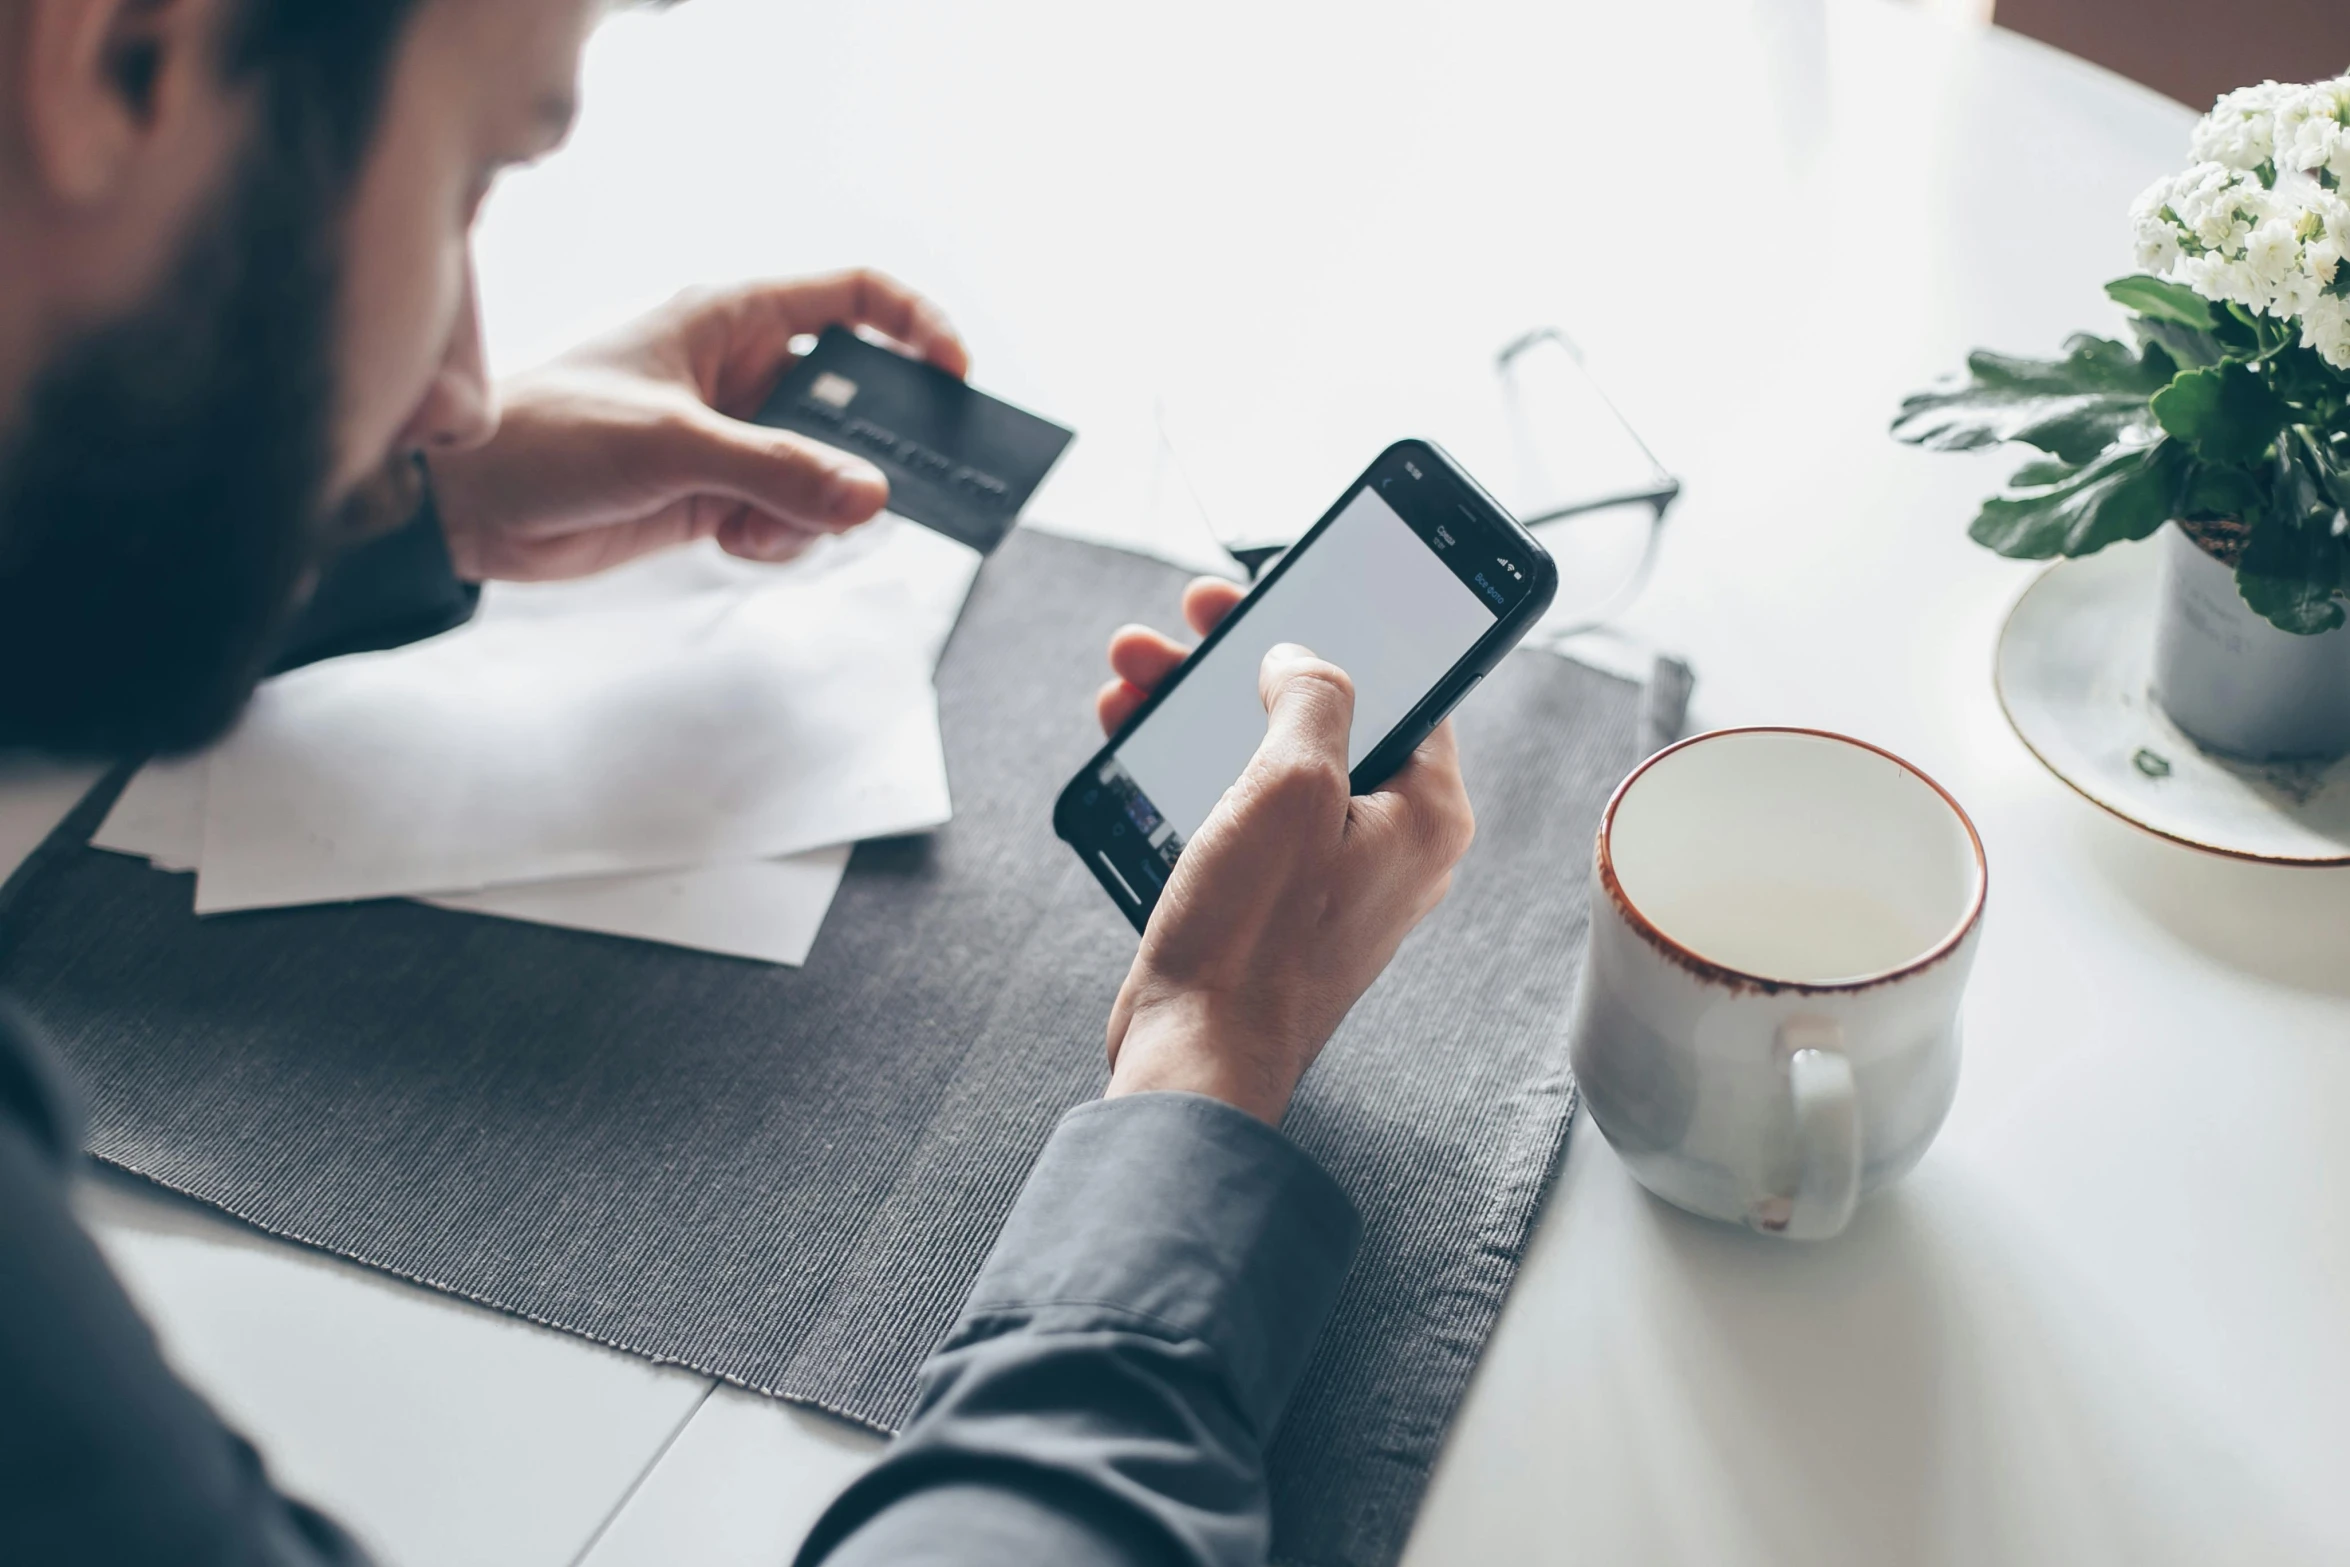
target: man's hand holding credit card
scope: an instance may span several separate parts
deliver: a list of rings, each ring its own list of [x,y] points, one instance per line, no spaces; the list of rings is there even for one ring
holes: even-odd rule
[[[1001,544],[1021,510],[1071,440],[1073,432],[970,387],[953,375],[870,342],[843,327],[827,327],[812,350],[789,369],[754,421],[804,435],[861,456],[879,468],[889,483],[888,509],[985,554]]]

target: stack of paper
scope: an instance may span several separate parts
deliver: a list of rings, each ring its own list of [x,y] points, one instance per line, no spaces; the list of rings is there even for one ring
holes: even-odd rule
[[[785,963],[803,962],[857,840],[934,829],[951,811],[931,675],[980,562],[975,551],[888,516],[781,569],[736,561],[708,547],[655,558],[578,584],[490,587],[472,625],[411,648],[334,660],[268,682],[237,729],[208,756],[149,767],[136,778],[92,841],[195,876],[198,913],[406,895],[449,908],[632,936]]]

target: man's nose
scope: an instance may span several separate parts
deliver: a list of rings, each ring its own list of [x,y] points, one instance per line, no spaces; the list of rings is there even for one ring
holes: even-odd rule
[[[419,446],[438,452],[464,450],[485,444],[494,434],[499,424],[499,406],[486,367],[476,286],[472,270],[468,267],[463,305],[447,351],[413,425]]]

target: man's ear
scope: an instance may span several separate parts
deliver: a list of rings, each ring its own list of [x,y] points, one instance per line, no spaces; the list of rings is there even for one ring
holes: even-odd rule
[[[17,0],[24,8],[16,96],[24,106],[22,127],[31,173],[51,200],[82,207],[106,205],[135,185],[151,159],[178,130],[199,94],[219,94],[219,54],[224,0]]]

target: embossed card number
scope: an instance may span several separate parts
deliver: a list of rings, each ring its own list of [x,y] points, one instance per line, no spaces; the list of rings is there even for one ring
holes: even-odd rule
[[[1010,530],[1019,513],[1071,439],[1070,431],[968,386],[958,378],[834,327],[783,378],[756,419],[867,457],[890,481],[890,510],[981,551],[991,551]]]

